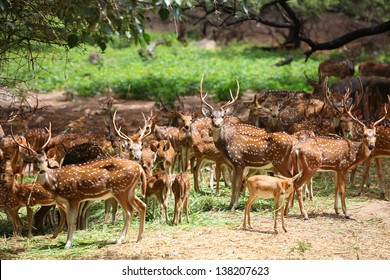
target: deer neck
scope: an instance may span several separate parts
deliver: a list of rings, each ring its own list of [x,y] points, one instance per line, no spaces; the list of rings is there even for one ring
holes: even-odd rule
[[[55,191],[57,184],[57,170],[47,168],[43,171],[45,172],[40,172],[38,173],[37,182],[39,183],[47,189],[51,191]]]
[[[351,147],[354,151],[353,155],[355,155],[354,160],[353,158],[354,166],[359,164],[366,160],[370,155],[371,153],[371,151],[365,143],[361,142],[353,142],[351,143],[352,147]]]
[[[217,147],[226,147],[226,143],[228,142],[230,137],[229,136],[227,132],[225,124],[224,124],[219,127],[213,127],[213,138],[214,142]]]

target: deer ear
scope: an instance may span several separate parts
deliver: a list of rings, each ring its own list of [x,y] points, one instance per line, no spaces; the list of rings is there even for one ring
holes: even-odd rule
[[[154,152],[158,151],[157,150],[157,145],[160,143],[156,142],[154,142],[150,144],[150,149]]]
[[[231,115],[233,113],[234,109],[234,107],[230,107],[226,109],[225,112],[226,115]]]
[[[202,112],[205,117],[209,117],[211,113],[209,109],[204,107],[202,107]]]

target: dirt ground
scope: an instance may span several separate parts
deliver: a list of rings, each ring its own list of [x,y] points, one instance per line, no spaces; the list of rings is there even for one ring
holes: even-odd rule
[[[243,216],[242,210],[225,214],[237,220],[237,226],[205,227],[200,227],[195,230],[179,227],[173,228],[166,232],[146,226],[144,238],[141,242],[135,243],[136,236],[135,227],[130,230],[127,237],[127,242],[121,245],[111,245],[104,246],[90,255],[81,257],[88,259],[180,259],[184,260],[227,259],[268,259],[272,260],[305,259],[333,259],[354,260],[358,259],[375,260],[390,260],[390,202],[376,198],[369,198],[364,202],[350,204],[348,209],[352,218],[348,220],[334,214],[334,210],[330,208],[322,209],[308,205],[310,220],[305,222],[301,217],[296,205],[286,220],[288,232],[275,234],[272,229],[272,215],[252,214],[252,220],[253,230],[247,231],[240,229]],[[91,117],[87,118],[86,129],[100,134],[105,131],[103,124],[102,116],[94,115],[93,111],[99,108],[98,97],[90,98],[76,98],[70,101],[61,92],[49,94],[39,95],[39,106],[46,106],[45,110],[37,112],[37,116],[32,122],[31,127],[38,126],[46,126],[50,120],[53,128],[53,135],[65,130],[70,122],[88,113]],[[123,113],[130,127],[136,129],[143,123],[141,111],[147,114],[153,105],[153,101],[132,101],[128,100],[114,105]],[[191,107],[197,107],[199,103],[197,96],[191,96],[184,99],[186,104]]]

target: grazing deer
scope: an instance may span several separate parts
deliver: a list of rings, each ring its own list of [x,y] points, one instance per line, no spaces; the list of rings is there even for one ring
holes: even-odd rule
[[[156,202],[157,200],[160,204],[159,221],[161,221],[162,215],[162,208],[164,211],[167,224],[168,222],[168,194],[170,187],[171,180],[169,175],[164,172],[159,172],[148,178],[145,199],[146,197],[146,205],[149,205],[150,199],[153,199],[153,204],[152,208],[153,218],[154,216]]]
[[[178,225],[178,223],[181,223],[182,213],[184,209],[186,212],[186,218],[188,223],[189,221],[189,202],[190,184],[190,180],[189,176],[187,172],[181,172],[176,175],[176,176],[172,184],[172,191],[174,195],[175,201],[174,217],[173,222],[174,225]]]
[[[359,64],[359,76],[377,76],[381,77],[390,78],[390,63],[384,63],[376,61],[364,61]]]
[[[293,189],[294,180],[301,174],[298,174],[291,178],[281,177],[273,177],[265,175],[258,175],[252,176],[247,179],[247,188],[249,193],[249,197],[245,205],[243,228],[247,230],[246,222],[248,222],[249,229],[253,227],[251,225],[250,212],[251,206],[257,199],[262,198],[266,199],[273,198],[275,211],[274,212],[274,227],[275,233],[278,233],[277,226],[277,218],[280,207],[281,211],[282,227],[285,232],[287,232],[284,221],[284,198],[289,196],[293,192],[294,188]]]
[[[352,77],[354,73],[354,61],[352,61],[348,59],[344,60],[333,59],[329,59],[324,61],[319,65],[318,69],[319,81],[321,85],[326,77],[332,76],[337,77],[341,79]]]
[[[238,201],[245,168],[265,169],[269,170],[274,168],[285,177],[292,177],[292,168],[290,160],[290,155],[293,144],[298,141],[295,137],[282,132],[268,133],[264,130],[247,124],[225,124],[225,117],[233,112],[232,106],[237,101],[239,92],[239,85],[237,81],[238,86],[235,98],[231,92],[231,100],[221,106],[221,108],[215,109],[205,100],[207,93],[203,95],[202,89],[203,75],[200,84],[200,96],[202,103],[206,106],[202,108],[204,115],[211,117],[213,124],[213,137],[214,143],[217,148],[229,162],[233,171],[233,188],[230,205],[231,209],[236,209],[238,205]],[[300,198],[300,205],[304,201]],[[308,214],[302,213],[306,216]]]
[[[334,208],[337,215],[338,213],[338,196],[340,195],[342,206],[342,210],[346,218],[349,219],[345,199],[346,173],[352,168],[364,161],[369,157],[375,146],[376,138],[376,126],[385,119],[386,115],[374,123],[372,127],[368,127],[358,119],[352,115],[351,108],[345,108],[346,112],[362,127],[363,135],[360,142],[355,142],[345,139],[325,137],[320,136],[307,138],[295,145],[293,152],[293,164],[298,172],[302,172],[302,176],[294,183],[294,190],[300,190],[317,171],[331,171],[335,172],[335,199]],[[346,103],[347,96],[344,99],[344,107]],[[288,207],[285,208],[285,215],[288,211]],[[301,203],[299,207],[304,207]],[[387,114],[387,106],[385,110]]]
[[[5,172],[5,181],[8,188],[11,192],[14,198],[19,202],[20,206],[26,206],[27,210],[28,232],[28,237],[32,237],[32,229],[33,211],[32,207],[37,205],[46,206],[56,205],[55,199],[53,194],[44,189],[40,184],[36,183],[19,183],[10,165],[10,163]],[[60,208],[60,220],[59,224],[55,230],[52,237],[56,238],[63,227],[65,223],[65,212]]]
[[[22,206],[18,201],[14,195],[12,193],[5,180],[2,178],[0,178],[0,209],[4,209],[7,215],[11,221],[13,226],[13,235],[16,236],[21,234],[23,226],[22,221],[19,216],[18,212],[19,210]],[[3,177],[3,173],[2,176]]]
[[[38,153],[25,145],[17,144],[30,151],[34,157],[34,162],[40,170],[37,181],[47,190],[53,194],[58,205],[66,212],[68,229],[67,235],[66,248],[71,247],[80,202],[90,200],[99,200],[114,197],[118,201],[124,212],[125,216],[125,221],[122,233],[117,242],[120,245],[124,240],[135,208],[140,214],[140,223],[137,241],[141,240],[144,229],[146,206],[135,194],[137,184],[141,181],[143,185],[141,190],[143,195],[145,195],[146,189],[146,178],[145,173],[140,165],[133,161],[120,158],[114,158],[102,159],[79,165],[70,165],[57,169],[50,169],[47,163],[47,159],[46,154],[42,151]],[[51,125],[48,130],[51,137]],[[48,141],[44,146],[50,142]]]

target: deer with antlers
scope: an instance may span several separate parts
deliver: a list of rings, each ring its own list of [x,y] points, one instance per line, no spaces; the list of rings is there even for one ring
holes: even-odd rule
[[[238,200],[245,168],[265,169],[269,170],[274,168],[285,177],[292,177],[292,168],[290,160],[290,155],[293,144],[298,141],[295,137],[282,132],[268,133],[264,130],[247,124],[225,124],[225,117],[233,112],[233,106],[238,99],[239,91],[239,85],[237,81],[237,91],[235,96],[230,92],[232,99],[217,109],[213,108],[206,100],[207,93],[204,95],[202,89],[203,75],[200,84],[200,96],[202,103],[205,107],[202,108],[204,115],[211,117],[213,125],[213,137],[214,143],[217,148],[229,162],[233,172],[232,195],[230,205],[231,209],[236,209],[238,205]],[[302,198],[299,202],[303,204]]]
[[[115,157],[116,158],[101,159],[83,164],[79,165],[70,165],[57,169],[50,169],[48,165],[46,155],[43,151],[39,152],[34,151],[29,146],[18,144],[23,148],[29,150],[34,159],[34,163],[38,166],[39,170],[37,181],[47,190],[53,194],[58,205],[66,212],[68,228],[67,235],[66,248],[71,247],[80,202],[90,200],[99,200],[114,197],[119,203],[123,210],[125,217],[125,221],[120,238],[116,243],[121,244],[124,240],[135,208],[140,214],[140,222],[137,241],[141,240],[144,229],[146,206],[135,194],[136,187],[141,180],[142,186],[142,194],[145,195],[146,189],[146,177],[145,173],[140,165],[133,161]],[[51,131],[51,124],[48,130],[50,141]],[[44,146],[50,142],[48,141]]]
[[[330,171],[335,172],[335,199],[334,208],[337,215],[339,213],[338,206],[339,201],[338,196],[340,195],[343,213],[348,220],[350,217],[347,210],[345,199],[346,174],[349,170],[367,159],[375,147],[376,139],[376,126],[385,119],[387,112],[387,107],[385,107],[385,115],[370,127],[367,126],[357,118],[351,114],[352,107],[346,109],[346,101],[349,95],[345,95],[343,103],[347,114],[362,127],[363,135],[360,142],[353,142],[347,139],[324,137],[319,136],[306,138],[294,146],[292,159],[296,172],[302,172],[302,176],[294,183],[294,190],[300,190],[317,171]],[[288,211],[288,207],[285,208],[285,215]],[[300,204],[300,207],[304,206]]]

